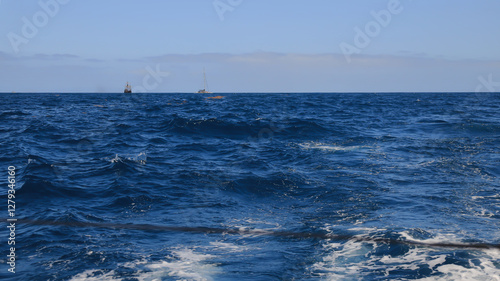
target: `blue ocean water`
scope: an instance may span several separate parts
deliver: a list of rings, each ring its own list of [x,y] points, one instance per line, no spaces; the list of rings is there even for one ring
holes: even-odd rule
[[[7,179],[9,166],[16,166],[16,217],[45,223],[16,223],[16,273],[8,272],[8,228],[0,229],[0,279],[11,280],[371,280],[500,280],[500,251],[495,249],[467,249],[388,243],[383,239],[429,243],[500,243],[500,94],[450,93],[404,93],[344,94],[340,93],[222,94],[224,99],[206,99],[207,95],[187,94],[0,94],[1,166]],[[7,180],[1,191],[3,218],[7,218]],[[344,235],[345,239],[324,239],[305,236],[309,233]],[[120,226],[145,225],[177,227],[174,231]],[[222,232],[188,231],[194,228],[228,229]],[[272,234],[279,232],[303,233],[304,237]]]

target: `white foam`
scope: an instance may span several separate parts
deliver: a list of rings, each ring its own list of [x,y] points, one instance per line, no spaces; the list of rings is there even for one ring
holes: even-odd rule
[[[120,265],[127,268],[134,268],[138,266],[139,265],[143,265],[148,264],[148,262],[144,257],[144,259],[136,261],[131,262],[127,262],[123,264]]]
[[[420,279],[428,281],[433,280],[477,280],[500,281],[500,267],[497,262],[500,258],[500,254],[497,250],[477,251],[469,251],[468,253],[471,257],[468,265],[456,264],[446,264],[447,260],[456,259],[454,251],[445,252],[441,249],[419,248],[412,248],[403,254],[394,256],[376,254],[379,246],[373,242],[362,242],[351,240],[344,243],[327,243],[323,246],[324,252],[322,260],[318,262],[311,267],[312,274],[321,277],[326,280],[360,280],[367,276],[376,272],[382,277],[389,276],[394,271],[402,271],[414,272],[422,268],[428,267],[431,271],[431,276]],[[422,240],[414,239],[407,232],[399,233],[408,240],[427,243],[440,242],[455,242],[459,240],[455,235],[440,235],[430,239]]]
[[[417,239],[411,236],[407,231],[404,231],[399,233],[400,236],[404,238],[408,241],[419,243],[433,244],[434,243],[443,243],[443,242],[460,244],[460,242],[456,235],[449,233],[442,233],[438,234],[431,238],[425,239]]]
[[[347,230],[352,231],[362,231],[366,233],[369,232],[373,232],[378,231],[378,232],[382,231],[386,231],[386,229],[373,227],[353,227],[355,228],[350,228]]]
[[[146,164],[147,160],[147,154],[144,152],[142,152],[138,154],[115,154],[115,157],[109,160],[110,162],[115,163],[122,162],[125,160],[127,160],[139,163],[140,164]]]
[[[231,229],[237,229],[240,236],[248,238],[253,237],[266,236],[271,234],[276,231],[278,231],[282,228],[281,225],[275,222],[270,222],[261,220],[257,220],[250,218],[245,218],[243,219],[233,219],[227,227]]]
[[[351,151],[358,150],[361,148],[367,147],[365,146],[340,146],[328,144],[312,142],[306,142],[308,143],[303,143],[299,144],[300,147],[304,149],[318,149],[320,150],[333,152],[340,151]]]
[[[439,278],[429,278],[431,277],[420,279],[427,281],[435,280],[444,281],[462,280],[467,281],[477,280],[486,281],[500,281],[500,266],[498,266],[498,262],[500,259],[500,253],[496,250],[485,250],[487,251],[475,252],[473,254],[475,262],[473,262],[469,259],[469,267],[453,264],[443,264],[435,268],[435,272],[440,274]]]
[[[197,252],[193,249],[184,248],[173,250],[171,256],[164,260],[150,263],[143,259],[132,262],[126,262],[117,266],[138,270],[135,274],[126,278],[134,278],[140,281],[159,281],[166,277],[172,277],[178,280],[189,280],[206,281],[215,280],[213,277],[221,273],[218,265],[208,262],[216,256]],[[73,277],[70,281],[96,281],[101,280],[108,281],[123,280],[118,275],[118,273],[114,270],[107,272],[103,270],[94,269],[85,271]],[[228,247],[231,245],[225,245]]]
[[[211,242],[210,245],[216,249],[226,251],[230,253],[235,253],[247,251],[250,248],[246,246],[242,246],[231,243],[219,242]]]
[[[474,196],[470,197],[474,200],[483,199],[489,198],[492,199],[500,199],[500,194],[495,194],[497,195],[487,196]]]
[[[108,273],[103,273],[103,271],[99,270],[87,270],[71,278],[70,281],[108,281],[123,280],[120,278],[116,278],[114,277],[115,273],[114,271],[106,272]]]
[[[115,157],[110,160],[110,162],[115,163],[122,162],[122,158],[119,157],[117,153],[115,156]]]
[[[182,280],[214,280],[213,276],[219,273],[219,270],[215,264],[208,263],[207,260],[214,258],[214,255],[198,253],[191,249],[183,249],[172,252],[174,259],[170,261],[162,261],[145,265],[151,272],[143,273],[137,277],[140,281],[153,280],[150,278],[160,278],[168,276],[179,278]]]

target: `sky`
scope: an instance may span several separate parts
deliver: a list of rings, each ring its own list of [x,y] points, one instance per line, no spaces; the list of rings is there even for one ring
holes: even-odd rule
[[[150,92],[195,92],[203,87],[203,68],[206,72],[210,91],[215,92],[455,92],[500,91],[500,0],[354,0],[104,0],[0,0],[0,92],[122,92],[126,81],[130,82],[135,91]]]

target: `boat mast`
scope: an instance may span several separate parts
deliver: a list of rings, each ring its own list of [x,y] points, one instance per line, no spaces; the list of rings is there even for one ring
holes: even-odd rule
[[[204,90],[207,90],[207,84],[206,75],[205,68],[203,69],[204,71]]]

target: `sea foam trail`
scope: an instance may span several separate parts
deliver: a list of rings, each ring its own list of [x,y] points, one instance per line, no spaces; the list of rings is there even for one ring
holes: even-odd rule
[[[127,277],[142,281],[150,281],[163,280],[166,278],[176,280],[184,280],[207,281],[216,280],[219,275],[223,274],[223,269],[212,261],[219,257],[210,252],[224,252],[229,255],[246,251],[248,247],[236,245],[231,243],[223,242],[213,242],[207,246],[187,247],[180,246],[170,249],[170,254],[164,259],[156,261],[151,261],[146,258],[119,264],[118,267],[126,270],[130,272]],[[100,280],[109,281],[124,280],[123,273],[114,270],[92,269],[80,273],[72,277],[70,281],[89,281]]]
[[[392,246],[389,252],[386,244],[367,241],[350,240],[344,243],[334,243],[328,242],[323,244],[324,257],[311,267],[312,274],[327,280],[346,280],[373,279],[390,276],[394,278],[409,278],[419,280],[440,280],[444,281],[463,280],[484,280],[495,281],[500,280],[500,269],[494,261],[500,259],[500,251],[496,250],[470,251],[463,251],[457,250],[460,255],[467,256],[468,262],[459,261],[455,256],[458,252],[445,252],[438,248],[412,248],[397,246]],[[439,235],[433,238],[423,240],[415,239],[406,232],[402,232],[398,234],[409,241],[421,244],[436,244],[449,243],[449,241],[459,241],[455,235]]]
[[[270,236],[307,239],[344,240],[354,242],[385,243],[392,245],[399,245],[444,248],[471,249],[500,250],[500,244],[474,243],[468,243],[452,242],[444,240],[435,240],[421,241],[413,239],[407,239],[405,240],[375,236],[371,236],[352,234],[340,234],[317,232],[298,232],[269,229],[252,229],[244,227],[234,228],[196,227],[169,226],[146,224],[128,224],[67,221],[55,221],[37,220],[21,219],[17,222],[34,225],[66,226],[71,227],[86,228],[91,227],[98,228],[121,229],[153,231],[176,232],[219,234],[232,234],[246,236]]]
[[[324,143],[308,142],[306,143],[300,143],[299,145],[302,149],[306,149],[306,150],[310,149],[314,149],[326,151],[337,152],[337,151],[342,152],[358,151],[364,148],[367,148],[367,146],[344,146],[328,144]]]

